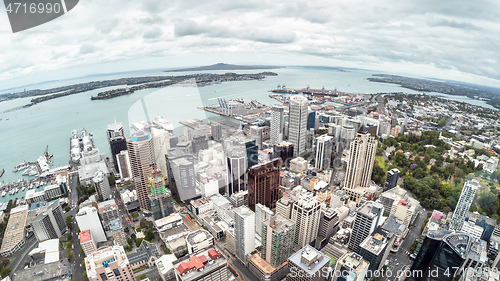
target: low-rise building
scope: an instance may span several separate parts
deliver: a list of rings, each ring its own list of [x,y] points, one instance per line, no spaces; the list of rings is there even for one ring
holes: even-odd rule
[[[174,262],[173,265],[176,269],[175,273],[178,281],[196,281],[200,280],[223,281],[229,280],[230,274],[227,268],[227,261],[218,251],[211,247],[195,254],[186,256]]]
[[[285,279],[288,281],[319,281],[328,280],[329,275],[324,268],[328,267],[330,260],[327,256],[307,244],[306,246],[292,255],[288,260],[288,265],[290,272]]]
[[[197,252],[201,250],[209,247],[213,245],[214,243],[214,238],[208,231],[200,229],[191,233],[186,236],[186,243],[189,255],[190,254],[194,253],[192,252]]]
[[[335,268],[334,280],[340,281],[341,280],[347,280],[342,276],[349,276],[350,281],[364,281],[368,271],[369,266],[369,262],[363,259],[363,257],[356,253],[348,252],[343,255],[338,261]]]
[[[24,281],[28,280],[33,281],[50,281],[54,280],[61,281],[70,281],[72,277],[70,263],[67,259],[48,264],[41,264],[37,265],[17,271],[15,273],[12,277],[12,281]]]
[[[97,250],[97,247],[90,233],[90,230],[86,230],[81,232],[80,232],[79,236],[80,240],[80,244],[85,255],[86,256],[90,255],[93,252]]]
[[[128,255],[128,259],[132,269],[135,269],[145,265],[148,267],[152,267],[155,266],[156,262],[160,256],[156,245],[145,240],[143,240],[140,246],[136,251],[136,252]]]
[[[85,267],[89,281],[104,281],[108,280],[113,281],[121,281],[128,280],[135,281],[136,279],[128,260],[127,256],[122,246],[115,245],[115,246],[105,248],[94,252],[85,258]]]
[[[168,255],[164,255],[159,258],[156,262],[156,265],[160,276],[162,280],[163,281],[175,281],[176,279],[175,268],[173,264],[177,259],[174,254],[170,254]]]

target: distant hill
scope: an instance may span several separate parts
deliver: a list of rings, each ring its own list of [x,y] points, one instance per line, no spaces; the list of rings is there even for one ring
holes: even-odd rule
[[[192,71],[196,71],[217,70],[246,70],[267,69],[271,69],[282,68],[279,66],[274,66],[252,65],[237,65],[221,63],[217,63],[217,64],[206,66],[197,67],[191,68],[184,68],[182,69],[168,70],[164,72],[173,72]]]

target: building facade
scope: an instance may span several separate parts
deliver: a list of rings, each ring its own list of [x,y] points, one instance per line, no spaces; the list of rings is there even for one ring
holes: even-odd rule
[[[293,143],[294,149],[294,157],[299,157],[304,151],[305,153],[306,145],[307,119],[308,115],[308,102],[307,98],[303,96],[295,95],[290,98],[289,109],[289,142]]]
[[[255,207],[257,203],[263,204],[269,208],[274,209],[279,196],[280,177],[281,163],[281,159],[278,158],[255,166],[250,168],[247,175],[248,185],[248,205],[251,210],[255,211]]]

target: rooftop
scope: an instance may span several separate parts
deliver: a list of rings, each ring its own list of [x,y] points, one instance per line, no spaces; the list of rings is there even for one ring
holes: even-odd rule
[[[61,262],[56,262],[48,264],[37,265],[30,268],[20,270],[15,272],[15,275],[11,276],[13,281],[23,281],[28,280],[32,281],[55,280],[58,276],[57,280],[68,281],[71,279],[70,268],[69,260],[65,259]]]
[[[28,256],[32,256],[38,254],[44,254],[44,263],[47,264],[59,261],[59,239],[51,239],[39,243],[39,246],[31,251]]]
[[[168,216],[154,221],[154,223],[155,227],[161,231],[161,227],[162,228],[165,226],[178,221],[182,221],[182,218],[180,214],[178,213],[174,213]]]
[[[25,228],[27,219],[28,209],[28,205],[22,205],[11,210],[11,213],[5,231],[0,250],[0,252],[4,252],[9,251],[14,247],[22,240],[25,238]]]
[[[122,246],[115,245],[115,246],[105,248],[94,252],[88,255],[85,259],[85,269],[86,267],[88,277],[96,277],[97,273],[96,268],[103,267],[107,267],[109,263],[117,262],[119,267],[121,267],[128,263],[129,263],[127,256]]]
[[[92,238],[90,234],[90,230],[86,230],[81,232],[80,231],[79,237],[80,235],[80,243],[84,243],[88,242],[92,240]]]
[[[159,258],[156,262],[156,264],[159,270],[160,274],[164,275],[165,274],[171,270],[174,269],[173,262],[175,262],[177,259],[174,254],[170,254],[168,255],[164,255]]]
[[[210,269],[212,267],[217,267],[221,265],[225,265],[227,262],[226,260],[216,249],[212,247],[189,256],[186,256],[174,262],[173,265],[176,269],[178,274],[183,276],[183,279],[187,279],[196,280],[196,276],[203,273],[202,272]]]
[[[313,275],[318,271],[324,266],[330,262],[330,260],[327,256],[307,244],[306,246],[297,252],[292,255],[289,259],[290,262],[292,262],[299,267],[308,274]]]
[[[140,246],[136,251],[136,252],[129,255],[128,256],[129,262],[132,264],[136,263],[142,260],[149,260],[149,258],[153,256],[157,258],[161,256],[160,255],[157,248],[155,244],[148,242],[145,240],[143,240]]]
[[[260,253],[256,253],[251,256],[250,261],[264,273],[267,274],[272,274],[277,268],[272,266],[269,262],[262,258]],[[286,265],[288,262],[289,261],[285,261],[280,267]]]
[[[201,229],[195,230],[197,231],[192,232],[186,236],[186,242],[187,242],[191,245],[197,244],[207,240],[209,239],[213,239],[213,237],[208,231]]]

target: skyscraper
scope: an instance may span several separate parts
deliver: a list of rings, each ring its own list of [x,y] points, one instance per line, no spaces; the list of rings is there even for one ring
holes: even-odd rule
[[[384,208],[382,204],[371,201],[368,201],[361,207],[356,211],[356,215],[351,235],[348,244],[348,248],[353,251],[359,254],[360,252],[360,246],[363,241],[372,233],[379,224],[382,218]]]
[[[279,215],[276,215],[263,222],[262,237],[262,258],[269,262],[272,266],[277,267],[286,261],[292,255],[295,230],[295,223]]]
[[[100,219],[98,215],[98,211],[95,207],[89,206],[91,207],[85,207],[81,208],[75,216],[76,221],[80,230],[80,231],[89,230],[91,234],[93,239],[96,243],[106,241],[106,236]]]
[[[343,190],[351,196],[351,201],[355,201],[358,205],[361,198],[365,193],[365,189],[369,187],[377,148],[377,140],[367,132],[364,126],[361,126],[356,138],[351,142],[349,160],[347,164],[346,174],[344,181]]]
[[[465,220],[467,218],[468,212],[474,199],[477,190],[479,186],[479,182],[474,179],[473,180],[467,181],[464,185],[459,199],[452,217],[450,228],[457,231],[461,231]]]
[[[262,234],[262,222],[270,218],[274,215],[274,212],[272,211],[267,207],[259,203],[258,202],[255,206],[256,228],[255,226],[256,234],[260,237]]]
[[[111,192],[109,183],[108,178],[102,171],[97,171],[92,180],[94,182],[97,193],[101,202],[109,199],[111,195]]]
[[[142,210],[149,210],[150,206],[148,198],[148,177],[155,167],[156,158],[154,160],[154,151],[153,140],[150,134],[147,134],[143,131],[136,131],[127,141],[127,145],[132,172],[139,203]]]
[[[192,161],[188,160],[188,157],[183,157],[172,160],[170,164],[174,177],[177,190],[179,196],[182,201],[187,202],[192,199],[196,197],[196,185],[195,170],[194,165]]]
[[[244,145],[236,145],[228,147],[227,154],[226,171],[227,175],[226,186],[226,194],[229,196],[242,190],[246,190],[245,183],[245,175],[247,168],[247,154]]]
[[[106,133],[110,151],[110,159],[114,162],[115,171],[119,171],[118,163],[116,157],[121,151],[127,150],[127,146],[126,141],[124,134],[124,129],[122,123],[116,122],[108,125],[107,128]]]
[[[242,206],[234,209],[234,217],[235,239],[236,257],[245,264],[246,261],[246,256],[255,250],[255,213],[245,206]]]
[[[59,200],[53,202],[49,207],[31,221],[31,226],[35,235],[36,239],[40,242],[50,239],[56,239],[60,237],[67,232],[67,227],[64,219],[63,214]]]
[[[299,95],[290,97],[289,110],[289,140],[294,146],[294,157],[297,157],[305,151],[306,143],[307,122],[308,112],[308,100],[303,96],[297,96]]]
[[[130,161],[128,151],[124,150],[122,151],[116,155],[115,162],[118,166],[118,171],[121,179],[131,178],[132,177],[132,173]]]
[[[386,181],[384,186],[384,190],[388,190],[394,188],[397,184],[399,178],[400,172],[397,168],[393,168],[387,172]]]
[[[171,193],[166,187],[164,177],[157,170],[155,173],[150,175],[148,180],[150,189],[149,199],[154,220],[157,220],[164,217],[168,216],[174,212]]]
[[[293,144],[284,141],[277,144],[273,145],[273,158],[281,158],[282,160],[282,165],[287,166],[289,165],[289,163],[293,157]]]
[[[255,211],[255,205],[259,203],[264,205],[271,209],[275,209],[279,194],[280,177],[281,163],[281,159],[278,158],[271,161],[251,167],[248,171],[247,177],[248,183],[248,204],[249,208]]]
[[[271,114],[270,135],[270,140],[272,145],[280,143],[283,139],[283,119],[284,107],[279,105],[274,105],[271,109]]]
[[[292,207],[291,215],[291,219],[296,225],[296,231],[294,239],[294,243],[301,248],[307,245],[317,238],[321,215],[321,206],[316,197],[313,197],[313,193],[308,192],[301,195],[297,202],[296,201]]]
[[[318,137],[317,138],[316,147],[315,164],[315,168],[321,170],[326,169],[330,169],[331,163],[332,152],[333,144],[333,137],[325,134]]]
[[[220,141],[222,138],[222,128],[221,124],[217,123],[213,123],[211,126],[211,133],[213,140],[218,141]]]

